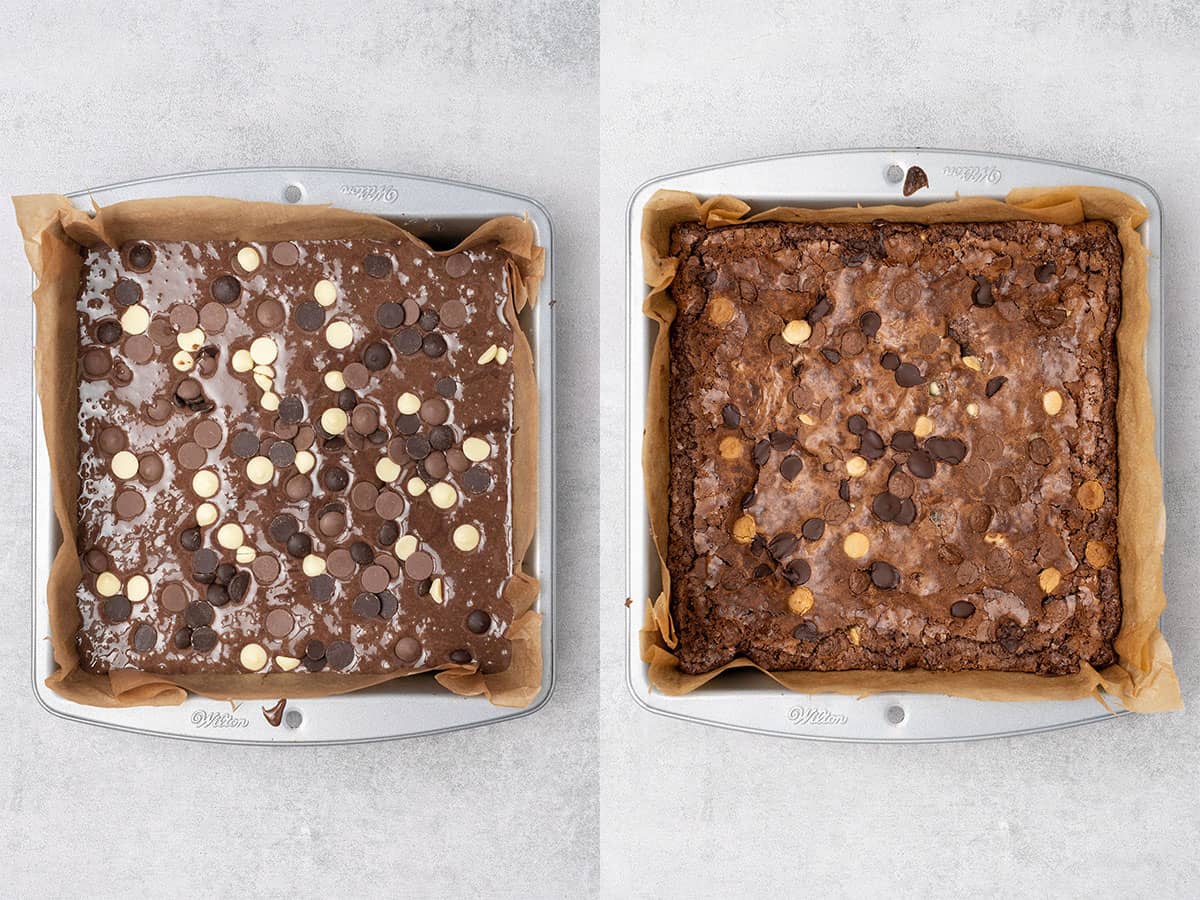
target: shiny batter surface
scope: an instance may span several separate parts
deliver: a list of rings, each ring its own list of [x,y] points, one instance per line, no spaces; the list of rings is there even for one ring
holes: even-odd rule
[[[671,335],[671,469],[668,555],[680,664],[685,672],[705,672],[743,654],[767,669],[990,669],[1059,674],[1111,662],[1120,609],[1116,548],[1115,333],[1120,316],[1121,249],[1109,224],[1096,222],[1067,226],[1017,222],[957,225],[846,225],[754,224],[711,230],[692,224],[676,226],[671,245],[681,264],[671,290],[679,311]]]
[[[443,258],[415,244],[349,240],[246,243],[139,242],[87,251],[79,303],[80,452],[79,543],[85,574],[77,596],[83,624],[77,636],[84,666],[99,673],[123,667],[158,673],[321,671],[378,673],[459,663],[499,672],[509,665],[511,608],[501,597],[512,570],[509,470],[513,395],[512,332],[503,311],[510,294],[506,254],[490,244]]]

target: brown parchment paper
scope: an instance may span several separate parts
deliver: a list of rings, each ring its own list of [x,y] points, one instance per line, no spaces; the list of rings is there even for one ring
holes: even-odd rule
[[[411,234],[380,217],[327,206],[298,206],[207,197],[182,197],[127,201],[85,212],[60,195],[32,195],[13,198],[28,258],[39,282],[32,297],[37,311],[35,370],[50,461],[54,509],[64,539],[53,561],[47,589],[52,647],[58,668],[45,682],[55,692],[75,702],[97,706],[176,705],[192,692],[219,699],[307,698],[352,692],[416,672],[369,675],[310,673],[159,675],[127,669],[100,675],[82,670],[75,642],[80,620],[75,595],[82,571],[76,544],[79,452],[76,302],[82,266],[81,248],[102,242],[114,247],[136,238],[159,240],[223,240],[348,239],[407,240],[427,246]],[[512,293],[504,311],[514,331],[514,428],[511,467],[514,576],[504,590],[515,614],[508,633],[512,643],[511,667],[503,673],[483,675],[472,666],[438,666],[436,678],[445,688],[459,695],[482,695],[498,706],[525,707],[542,686],[541,615],[532,608],[540,590],[536,579],[521,569],[537,523],[537,390],[531,350],[516,315],[536,299],[545,259],[529,220],[504,216],[484,223],[455,248],[440,255],[494,241],[508,252]]]
[[[1183,708],[1170,651],[1156,623],[1167,604],[1162,585],[1162,555],[1166,531],[1161,476],[1154,445],[1154,419],[1143,354],[1151,311],[1147,283],[1147,250],[1136,230],[1148,215],[1144,207],[1129,195],[1107,188],[1074,186],[1054,188],[1021,188],[1010,191],[1004,201],[970,196],[921,206],[890,205],[825,209],[779,207],[751,216],[749,204],[731,196],[719,196],[703,201],[691,193],[661,190],[645,205],[642,228],[644,277],[651,290],[644,304],[644,314],[660,324],[651,360],[643,453],[645,490],[663,586],[658,598],[647,598],[646,622],[641,632],[641,649],[652,687],[672,696],[689,693],[729,669],[757,666],[743,657],[701,676],[682,674],[672,651],[677,642],[670,611],[670,576],[666,563],[669,462],[669,331],[676,312],[669,290],[678,262],[669,255],[670,229],[679,222],[700,221],[711,227],[754,221],[805,222],[981,222],[1027,220],[1065,224],[1100,218],[1114,222],[1124,252],[1122,318],[1117,334],[1119,381],[1117,408],[1118,444],[1118,549],[1124,619],[1115,642],[1117,662],[1099,671],[1084,663],[1077,675],[1051,676],[1007,672],[855,671],[839,672],[761,671],[789,690],[806,693],[833,692],[863,696],[884,691],[935,693],[985,700],[1069,700],[1092,696],[1104,703],[1109,698],[1130,711],[1149,712]]]

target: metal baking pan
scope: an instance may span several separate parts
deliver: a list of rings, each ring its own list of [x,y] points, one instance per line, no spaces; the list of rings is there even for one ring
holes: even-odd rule
[[[647,381],[656,325],[642,315],[644,288],[640,244],[641,210],[659,188],[686,190],[704,197],[727,193],[747,201],[757,211],[779,205],[830,206],[894,203],[922,204],[954,198],[956,194],[1002,197],[1013,187],[1087,184],[1121,189],[1146,205],[1150,216],[1140,231],[1151,252],[1148,271],[1151,317],[1146,347],[1146,361],[1156,420],[1156,449],[1162,461],[1163,327],[1160,253],[1162,221],[1160,199],[1149,185],[1136,179],[1086,167],[1024,157],[935,149],[871,149],[818,152],[763,158],[676,173],[651,180],[635,190],[627,209],[627,277],[628,303],[627,372],[628,413],[626,458],[628,539],[627,684],[637,703],[653,713],[734,729],[815,740],[875,742],[926,742],[968,740],[1035,732],[1112,719],[1115,715],[1091,698],[1070,702],[992,702],[905,692],[882,693],[863,698],[834,694],[806,695],[785,690],[760,673],[749,670],[730,671],[688,695],[672,698],[652,690],[638,648],[647,597],[656,597],[662,588],[644,500],[641,455]],[[901,194],[906,171],[916,165],[926,172],[930,184],[907,199]]]
[[[397,679],[372,689],[340,696],[288,701],[281,725],[272,727],[261,710],[274,701],[249,700],[233,703],[190,695],[181,706],[102,709],[65,701],[43,684],[55,667],[50,645],[45,590],[51,563],[62,537],[53,513],[48,461],[39,402],[34,397],[33,498],[33,687],[42,706],[63,718],[129,731],[213,742],[280,744],[338,744],[435,734],[524,717],[543,707],[554,686],[554,579],[555,537],[554,418],[553,235],[548,211],[529,197],[443,180],[379,171],[327,168],[277,168],[271,167],[194,172],[98,187],[68,195],[80,208],[138,198],[203,195],[288,203],[327,203],[388,218],[440,249],[452,246],[483,222],[499,215],[529,216],[545,251],[546,269],[537,304],[521,313],[520,322],[530,342],[539,379],[538,523],[525,568],[542,582],[536,607],[542,614],[543,679],[541,691],[526,709],[499,708],[480,697],[462,698],[443,689],[428,675]]]

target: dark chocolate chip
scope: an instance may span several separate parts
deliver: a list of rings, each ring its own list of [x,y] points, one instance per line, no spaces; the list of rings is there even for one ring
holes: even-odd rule
[[[780,463],[780,472],[782,476],[786,481],[791,482],[799,475],[803,468],[803,462],[801,457],[794,455],[788,455]]]
[[[912,498],[906,498],[901,501],[899,510],[893,520],[895,524],[907,526],[912,524],[916,517],[916,508]]]
[[[376,593],[380,603],[380,610],[379,614],[380,618],[387,620],[395,616],[398,610],[398,600],[394,594],[388,590],[384,590]]]
[[[334,592],[335,582],[332,576],[326,573],[314,577],[309,580],[309,593],[316,601],[324,603],[331,600]]]
[[[754,447],[752,453],[753,462],[760,467],[766,464],[770,460],[771,443],[764,439],[757,442]]]
[[[257,436],[248,430],[242,430],[235,433],[230,442],[230,448],[235,455],[247,459],[257,455],[260,448],[260,442]]]
[[[215,573],[218,563],[218,557],[216,553],[210,549],[206,548],[201,548],[194,553],[192,559],[193,572],[201,574]]]
[[[917,166],[913,166],[908,168],[902,189],[903,196],[907,197],[928,186],[928,178],[923,169]]]
[[[368,592],[363,592],[356,597],[352,605],[352,608],[355,614],[362,618],[371,619],[377,618],[380,614],[381,606],[379,599],[374,593]]]
[[[405,315],[403,306],[394,302],[385,302],[379,308],[376,313],[376,320],[383,327],[387,329],[393,329],[398,328],[403,324]]]
[[[735,428],[739,427],[741,420],[741,415],[737,407],[732,404],[725,404],[722,409],[722,419],[725,426],[729,428]]]
[[[809,311],[805,318],[811,324],[815,324],[830,313],[832,307],[828,299],[824,296],[820,296],[817,302]]]
[[[230,599],[234,602],[240,602],[244,599],[249,587],[250,581],[250,576],[248,572],[242,571],[234,575],[227,587]]]
[[[193,628],[191,635],[191,648],[197,652],[203,653],[207,653],[213,650],[216,646],[218,642],[218,637],[216,633],[212,628],[205,626]]]
[[[418,434],[411,437],[406,441],[405,446],[406,452],[411,459],[418,460],[423,459],[428,456],[431,450],[431,446],[429,441],[424,435]]]
[[[918,478],[927,479],[934,476],[936,469],[936,464],[932,455],[927,450],[919,449],[910,454],[907,464],[909,471]]]
[[[445,339],[439,334],[434,333],[425,336],[422,341],[421,348],[425,355],[432,358],[438,358],[445,354],[447,347]]]
[[[176,631],[172,639],[174,646],[178,649],[188,649],[191,645],[192,629],[185,626]]]
[[[993,397],[1004,385],[1008,379],[1004,376],[997,376],[990,379],[987,383],[985,389],[985,396],[989,398]]]
[[[952,616],[959,618],[970,618],[975,612],[975,605],[969,601],[964,600],[960,600],[952,604],[950,611]]]
[[[299,529],[299,524],[293,516],[285,513],[273,518],[268,527],[268,532],[271,538],[279,543],[286,543]]]
[[[850,416],[847,422],[847,427],[850,433],[857,435],[861,435],[868,429],[868,422],[862,415],[856,414]]]
[[[892,371],[896,371],[900,365],[900,358],[893,352],[889,351],[881,355],[880,363],[883,368]]]
[[[894,520],[899,512],[902,500],[889,492],[885,492],[877,495],[872,502],[872,510],[879,519],[885,522],[890,522]]]
[[[326,650],[325,645],[322,641],[314,639],[307,644],[303,658],[312,659],[324,659],[326,655]]]
[[[755,567],[751,574],[751,578],[755,580],[760,580],[769,576],[773,572],[772,565],[764,563]]]
[[[276,441],[272,445],[268,453],[268,457],[277,468],[286,468],[294,463],[296,456],[296,451],[294,445],[289,441]]]
[[[796,441],[796,436],[787,433],[779,430],[770,432],[769,438],[772,449],[782,452],[792,447]]]
[[[396,430],[402,435],[411,435],[416,433],[421,427],[421,423],[418,414],[402,414],[397,417],[394,423]]]
[[[215,617],[214,610],[208,602],[200,600],[190,602],[185,611],[185,621],[188,626],[194,628],[211,625]]]
[[[154,259],[154,249],[148,244],[139,242],[133,245],[128,252],[128,259],[131,267],[138,270],[143,270],[148,269],[152,266]]]
[[[849,479],[842,479],[839,483],[838,494],[839,498],[844,502],[848,502],[850,500]]]
[[[103,618],[110,622],[120,622],[127,621],[132,611],[132,605],[129,599],[123,595],[117,594],[106,598],[103,602]]]
[[[227,604],[230,599],[226,586],[218,583],[208,584],[206,591],[206,601],[213,607],[220,608]]]
[[[286,542],[286,551],[294,558],[301,559],[311,553],[312,547],[312,540],[308,535],[302,532],[296,532],[289,537]]]
[[[768,545],[768,551],[773,558],[777,560],[782,560],[792,554],[798,545],[798,539],[794,534],[786,533],[782,533],[772,538]]]
[[[419,332],[412,328],[408,328],[396,333],[392,338],[392,343],[398,353],[407,356],[417,353],[422,347],[422,338]]]
[[[437,329],[440,322],[440,318],[438,313],[431,309],[424,309],[420,314],[417,324],[420,329],[426,332],[432,332]]]
[[[841,356],[840,352],[832,348],[823,348],[820,352],[825,359],[830,363],[836,365],[841,361]]]
[[[310,300],[301,303],[295,308],[294,318],[298,327],[306,332],[317,332],[325,325],[325,312],[323,307],[315,301]]]
[[[241,292],[241,284],[234,275],[223,275],[213,281],[210,287],[210,292],[214,300],[226,305],[231,304],[237,300]]]
[[[391,362],[391,352],[386,344],[382,342],[373,342],[364,349],[362,357],[363,363],[369,371],[379,371],[387,367]]]
[[[299,423],[303,419],[305,410],[303,401],[299,396],[293,395],[288,395],[281,400],[278,412],[279,417],[284,423],[293,424]]]
[[[400,532],[398,525],[393,521],[385,521],[380,527],[377,535],[380,545],[385,546],[393,546],[399,538]]]
[[[142,297],[142,291],[141,287],[137,282],[130,279],[121,278],[117,282],[114,289],[114,295],[115,303],[119,306],[130,306],[139,302]]]
[[[344,669],[352,663],[355,657],[355,652],[351,643],[344,641],[335,641],[330,644],[326,651],[326,659],[330,667],[339,670]]]
[[[793,636],[799,640],[813,641],[817,639],[819,635],[819,630],[813,622],[806,620],[798,625],[793,632]]]
[[[794,559],[787,562],[780,570],[780,575],[792,585],[803,585],[811,578],[811,568],[809,563],[802,559]]]
[[[891,439],[891,447],[900,452],[911,452],[917,448],[917,442],[915,436],[911,431],[902,430],[894,433]]]
[[[179,540],[182,547],[189,552],[193,552],[199,549],[202,544],[202,533],[199,527],[192,526],[184,529],[180,534]]]
[[[454,431],[451,426],[443,425],[439,425],[432,428],[429,433],[429,444],[433,450],[444,451],[448,450],[455,445],[456,439]]]
[[[877,561],[872,563],[869,569],[871,580],[876,588],[887,590],[895,589],[900,584],[900,574],[896,568],[887,562]]]
[[[872,429],[867,429],[860,437],[859,453],[865,458],[869,460],[877,460],[883,458],[885,451],[885,444],[880,434]]]
[[[865,336],[869,338],[874,336],[878,331],[881,326],[881,318],[877,312],[869,311],[862,314],[859,319],[859,325],[860,329]]]
[[[392,263],[389,257],[379,254],[368,254],[365,258],[363,264],[363,268],[367,275],[374,278],[385,278],[392,270]]]
[[[967,452],[967,446],[963,441],[953,438],[930,437],[925,441],[925,446],[935,459],[957,465],[965,459]]]
[[[109,345],[117,343],[120,339],[123,331],[119,323],[112,320],[104,320],[97,325],[96,334],[97,340],[104,344]]]
[[[1051,281],[1056,273],[1056,267],[1055,262],[1051,261],[1037,267],[1035,271],[1035,277],[1039,283],[1047,283]]]
[[[469,664],[473,658],[470,650],[463,648],[452,650],[448,655],[450,661],[457,664]]]
[[[354,561],[360,565],[368,565],[374,561],[374,554],[370,546],[366,543],[362,541],[356,541],[350,545],[350,554]]]
[[[993,296],[992,287],[988,280],[982,276],[972,276],[976,286],[972,290],[972,301],[975,306],[983,308],[988,308],[994,306],[995,300]]]
[[[491,476],[486,470],[479,466],[472,466],[463,473],[463,483],[469,493],[480,494],[486,492],[491,488],[492,482]]]
[[[910,363],[901,363],[895,370],[894,377],[896,382],[899,386],[907,388],[917,386],[922,384],[926,381],[924,377],[916,366]]]
[[[437,380],[435,384],[435,390],[442,398],[451,399],[457,396],[458,388],[458,382],[452,377],[446,376]]]
[[[343,491],[349,484],[349,475],[345,469],[337,465],[333,465],[323,469],[321,477],[321,481],[323,485],[327,490],[335,492]]]
[[[1033,462],[1039,465],[1045,466],[1049,465],[1053,457],[1052,450],[1048,442],[1044,438],[1036,437],[1029,441],[1027,448],[1028,455]]]
[[[228,563],[220,563],[216,569],[215,576],[217,583],[224,585],[228,585],[237,571],[236,567],[232,564]]]
[[[801,531],[803,537],[809,541],[816,541],[822,538],[825,528],[825,521],[817,517],[813,517],[808,519],[803,523]]]
[[[485,634],[490,628],[492,623],[492,619],[489,613],[483,610],[477,609],[469,613],[465,622],[466,628],[474,634]]]

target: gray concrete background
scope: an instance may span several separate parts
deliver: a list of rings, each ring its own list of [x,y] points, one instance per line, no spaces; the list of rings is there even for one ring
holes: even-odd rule
[[[4,896],[382,894],[409,896],[1054,895],[1196,896],[1199,712],[1128,718],[1086,729],[968,745],[900,747],[814,745],[730,733],[653,717],[633,705],[622,680],[622,516],[623,212],[632,188],[654,174],[750,156],[841,146],[946,145],[1064,159],[1139,176],[1157,187],[1166,210],[1168,591],[1172,604],[1164,621],[1188,699],[1197,698],[1197,464],[1199,259],[1200,19],[1192,5],[1070,1],[990,4],[652,4],[382,4],[343,9],[315,2],[196,6],[187,12],[83,3],[3,4],[0,28],[0,194],[57,191],[177,170],[256,164],[319,164],[391,169],[501,186],[542,199],[556,219],[560,359],[559,686],[548,707],[527,720],[445,737],[373,746],[278,750],[187,744],[109,732],[56,720],[38,708],[29,686],[29,328],[26,267],[11,216],[0,216],[0,277],[10,318],[1,333],[0,460],[0,574],[10,589],[0,607],[0,867]]]

